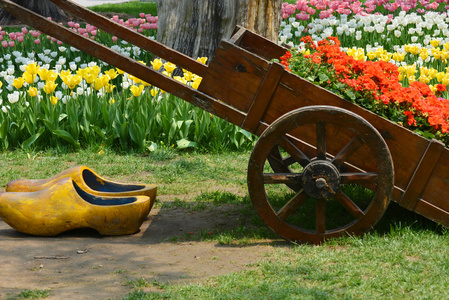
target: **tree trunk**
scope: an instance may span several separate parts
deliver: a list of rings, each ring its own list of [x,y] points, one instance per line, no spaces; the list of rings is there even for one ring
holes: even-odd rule
[[[282,0],[158,0],[158,27],[157,40],[162,43],[174,49],[194,58],[201,57],[212,57],[220,41],[224,38],[229,38],[236,25],[240,25],[264,36],[273,41],[277,41],[279,28],[281,19],[281,10]]]
[[[49,0],[12,0],[12,1],[41,15],[46,17],[50,17],[56,21],[66,21],[68,18],[66,14],[57,6]],[[16,18],[11,15],[8,11],[1,9],[0,12],[0,24],[5,25],[12,24],[17,21]]]

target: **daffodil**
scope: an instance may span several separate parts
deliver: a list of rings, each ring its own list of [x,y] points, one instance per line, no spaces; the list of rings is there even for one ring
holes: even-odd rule
[[[32,97],[36,97],[38,93],[38,92],[37,88],[33,87],[30,87],[28,90],[28,94]]]
[[[53,81],[47,81],[43,88],[43,89],[46,94],[50,94],[53,93],[56,88],[58,84],[54,84],[56,83]]]
[[[25,81],[22,77],[19,77],[14,79],[12,84],[15,88],[20,89],[24,85]]]
[[[131,91],[134,97],[137,97],[141,95],[144,88],[144,86],[143,85],[135,86],[137,85],[132,85],[130,88]]]
[[[161,59],[155,59],[151,62],[153,69],[157,71],[158,70],[162,67],[163,63]]]

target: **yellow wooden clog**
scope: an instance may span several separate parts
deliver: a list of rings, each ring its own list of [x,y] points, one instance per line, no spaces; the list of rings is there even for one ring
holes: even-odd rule
[[[68,169],[48,179],[20,179],[12,181],[6,185],[5,191],[10,192],[29,192],[38,191],[46,188],[63,178],[69,177],[82,189],[90,194],[100,196],[107,196],[118,197],[143,195],[151,198],[150,210],[153,205],[156,197],[157,187],[156,185],[133,184],[128,184],[111,181],[102,178],[91,169],[85,166],[77,166]]]
[[[151,199],[147,196],[108,197],[92,195],[82,189],[70,178],[62,178],[41,190],[33,192],[7,192],[0,194],[0,217],[13,228],[23,233],[41,236],[53,236],[69,230],[81,228],[90,228],[96,230],[102,235],[123,235],[136,233],[150,211]]]

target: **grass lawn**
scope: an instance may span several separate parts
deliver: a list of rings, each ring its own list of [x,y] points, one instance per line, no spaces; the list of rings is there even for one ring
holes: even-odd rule
[[[125,299],[277,299],[442,299],[446,297],[449,286],[447,279],[449,267],[449,236],[446,229],[426,219],[404,210],[392,204],[383,218],[368,235],[330,241],[321,246],[299,245],[292,244],[287,246],[267,229],[255,213],[247,196],[246,185],[246,167],[250,152],[211,154],[189,152],[177,153],[167,149],[145,156],[134,154],[118,154],[112,151],[105,151],[100,155],[94,148],[70,154],[42,153],[8,152],[0,154],[3,167],[0,172],[0,184],[4,186],[8,181],[22,177],[33,178],[45,178],[71,166],[83,164],[87,165],[103,176],[121,181],[138,181],[158,184],[158,197],[170,196],[176,199],[169,204],[159,201],[155,204],[163,209],[178,208],[207,211],[209,206],[230,205],[237,207],[251,221],[251,225],[234,231],[225,228],[210,235],[199,234],[188,238],[199,242],[206,241],[238,248],[259,241],[271,241],[277,250],[252,266],[247,270],[212,278],[200,284],[180,285],[160,284],[158,293],[146,293],[135,283],[135,289]],[[276,247],[278,240],[282,247]],[[178,242],[185,237],[181,237],[174,242]]]

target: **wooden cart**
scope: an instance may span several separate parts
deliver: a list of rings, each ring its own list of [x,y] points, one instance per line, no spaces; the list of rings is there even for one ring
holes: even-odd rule
[[[137,77],[259,136],[248,164],[248,188],[252,203],[265,224],[282,237],[289,240],[319,243],[326,239],[346,235],[359,235],[369,230],[382,216],[391,200],[436,222],[449,226],[449,201],[446,195],[449,179],[449,151],[438,141],[425,139],[402,127],[284,70],[283,66],[270,60],[285,55],[286,49],[246,29],[237,27],[230,39],[222,41],[208,66],[67,0],[50,0],[65,11],[91,24],[202,77],[202,82],[196,90],[72,31],[7,0],[0,0],[0,5],[27,24]]]

